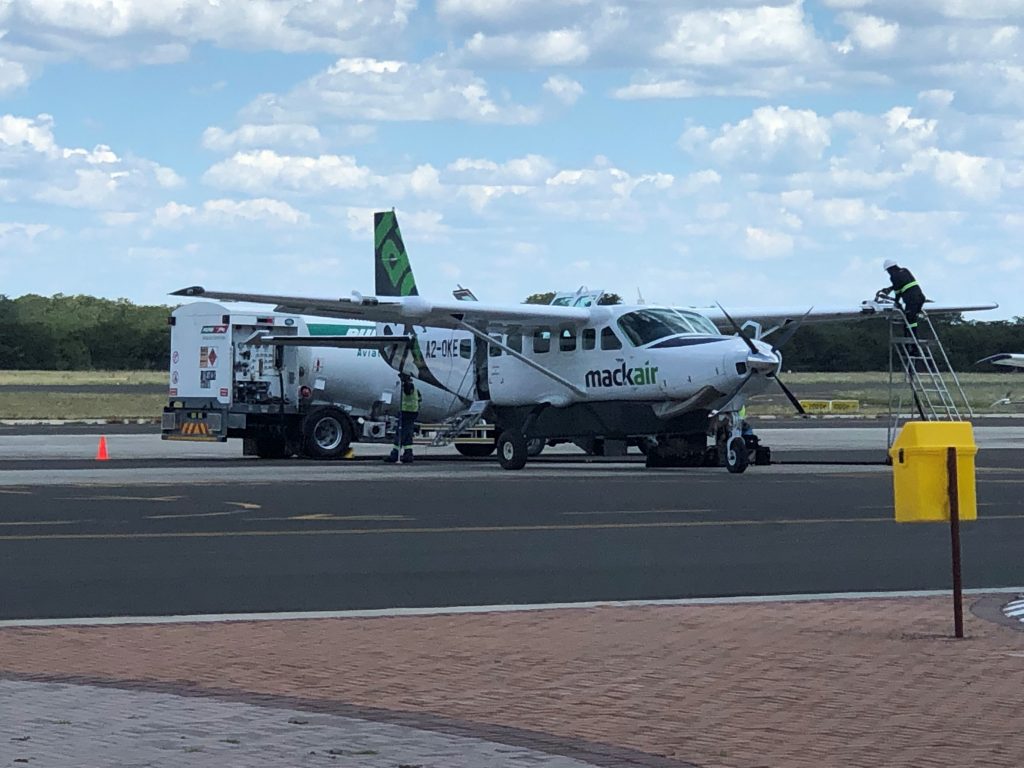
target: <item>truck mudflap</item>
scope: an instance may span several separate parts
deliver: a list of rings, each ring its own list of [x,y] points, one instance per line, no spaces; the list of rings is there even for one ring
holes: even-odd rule
[[[165,408],[163,412],[161,425],[162,439],[180,441],[213,442],[223,442],[227,440],[227,425],[224,413],[217,411],[212,411],[201,409],[190,409],[184,410]]]

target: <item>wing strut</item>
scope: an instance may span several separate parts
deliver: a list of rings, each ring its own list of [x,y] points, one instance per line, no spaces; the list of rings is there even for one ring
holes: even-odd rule
[[[576,394],[584,398],[588,398],[588,393],[574,384],[510,347],[464,321],[457,320],[458,325],[481,340],[498,347],[507,353],[551,379],[564,386]]]

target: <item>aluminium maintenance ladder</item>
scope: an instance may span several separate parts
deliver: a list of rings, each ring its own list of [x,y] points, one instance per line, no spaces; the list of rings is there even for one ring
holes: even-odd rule
[[[932,322],[924,311],[920,313],[916,330],[911,328],[904,313],[897,308],[890,319],[889,405],[888,445],[891,447],[902,423],[918,417],[923,421],[961,421],[973,419],[974,413]],[[909,386],[914,412],[906,415],[903,410],[905,389]]]
[[[489,402],[485,400],[472,401],[468,408],[458,415],[448,420],[433,431],[430,446],[445,446],[454,441],[457,436],[468,433],[472,436],[482,419]]]

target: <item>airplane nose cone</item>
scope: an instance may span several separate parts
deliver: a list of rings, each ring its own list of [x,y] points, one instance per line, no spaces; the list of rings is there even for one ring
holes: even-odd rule
[[[777,374],[781,366],[781,355],[766,344],[754,341],[757,352],[753,352],[744,344],[740,344],[733,352],[735,370],[738,375],[744,376],[755,373],[766,376]]]

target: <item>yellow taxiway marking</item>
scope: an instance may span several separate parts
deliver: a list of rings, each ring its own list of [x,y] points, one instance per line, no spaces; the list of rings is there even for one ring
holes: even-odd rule
[[[24,489],[10,488],[0,488],[0,494],[15,495],[31,495],[32,491]]]
[[[67,525],[84,522],[79,520],[60,520],[58,521],[10,521],[0,522],[0,526],[35,526],[58,525]]]
[[[225,503],[231,506],[236,506],[241,508],[245,510],[255,510],[260,509],[263,507],[259,504],[247,502],[237,502],[229,501]]]

